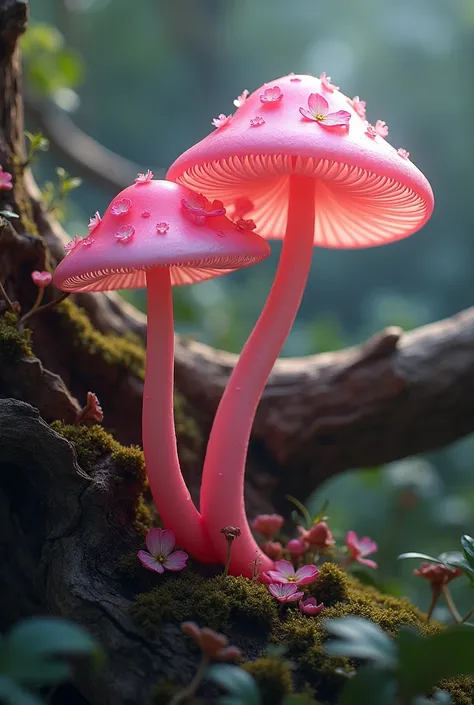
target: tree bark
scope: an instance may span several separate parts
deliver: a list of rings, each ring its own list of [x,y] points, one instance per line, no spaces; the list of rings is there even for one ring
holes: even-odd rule
[[[72,423],[88,391],[96,391],[105,411],[105,426],[123,443],[141,443],[141,376],[136,364],[106,360],[95,345],[63,332],[65,313],[54,309],[31,318],[34,355],[4,361],[0,368],[0,519],[2,627],[27,614],[46,611],[73,619],[93,631],[109,655],[105,671],[82,678],[77,685],[92,705],[137,705],[146,702],[154,679],[170,675],[185,683],[192,675],[196,665],[176,627],[167,625],[157,641],[148,638],[129,618],[131,598],[116,572],[117,559],[128,550],[136,550],[137,538],[130,526],[131,497],[117,489],[112,459],[107,458],[87,473],[78,465],[74,447],[47,424],[56,419]],[[250,448],[246,484],[248,514],[276,509],[288,514],[287,493],[304,499],[326,479],[345,469],[378,464],[439,447],[472,432],[474,428],[474,309],[407,334],[394,327],[381,332],[359,347],[300,359],[284,359],[277,362],[258,409]],[[18,40],[27,25],[27,3],[23,0],[0,0],[0,164],[15,175],[14,191],[0,191],[0,208],[18,212],[20,220],[0,224],[0,279],[9,297],[27,311],[36,297],[30,271],[53,265],[61,258],[66,235],[42,208],[40,196],[30,173],[22,168],[23,152],[20,62]],[[176,336],[176,386],[187,404],[186,413],[204,440],[235,360],[235,356]],[[92,323],[94,335],[134,336],[144,344],[146,318],[113,293],[73,297]],[[185,439],[180,445],[185,475],[195,498],[198,494],[205,441],[197,444],[187,456]],[[48,287],[46,301],[60,294]],[[0,315],[8,306],[0,299]]]

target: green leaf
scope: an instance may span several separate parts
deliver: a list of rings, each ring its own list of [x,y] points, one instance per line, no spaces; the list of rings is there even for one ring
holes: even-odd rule
[[[410,559],[418,559],[423,561],[427,561],[439,564],[444,564],[444,562],[438,558],[421,553],[415,552],[404,553],[399,555],[398,558],[399,560]]]
[[[325,500],[319,512],[318,511],[314,517],[313,515],[312,523],[313,525],[318,523],[322,521],[325,521],[329,518],[326,516],[326,512],[329,506],[329,500]]]
[[[396,664],[396,650],[394,642],[384,633],[382,629],[368,620],[357,617],[344,617],[346,618],[324,620],[323,625],[327,631],[338,637],[338,641],[332,640],[325,644],[325,650],[332,655],[371,660],[378,665],[387,668],[393,668]]]
[[[231,698],[225,697],[221,699],[221,705],[261,705],[261,697],[257,686],[252,676],[242,669],[237,666],[226,664],[217,664],[208,668],[206,676],[224,689],[230,694]]]
[[[306,529],[310,529],[313,524],[312,518],[309,512],[305,506],[297,499],[290,495],[286,495],[286,499],[296,506],[304,520],[305,526]]]
[[[37,696],[27,691],[20,686],[12,679],[7,676],[0,676],[0,701],[5,705],[44,705],[44,701]]]
[[[452,705],[452,699],[449,693],[443,690],[435,689],[433,697],[429,699],[422,697],[415,698],[414,705]]]
[[[32,684],[46,684],[63,682],[70,677],[71,668],[67,662],[56,657],[65,656],[91,655],[99,651],[97,643],[85,630],[63,619],[51,617],[35,617],[21,622],[13,627],[4,639],[0,647],[0,660],[3,672],[20,682]]]
[[[461,542],[465,558],[471,569],[474,569],[474,539],[467,535],[462,535]]]
[[[11,211],[7,210],[0,210],[0,215],[1,215],[7,218],[11,218],[15,219],[19,218],[19,215]]]
[[[458,675],[474,675],[474,630],[470,629],[465,626],[456,626],[429,637],[422,637],[410,628],[402,628],[397,639],[397,645],[399,657],[399,680],[401,691],[405,698],[412,697],[425,694],[442,679],[454,677]]]
[[[393,676],[388,675],[386,671],[372,666],[359,669],[355,677],[349,680],[344,687],[339,701],[339,705],[395,705],[396,701],[396,682]]]

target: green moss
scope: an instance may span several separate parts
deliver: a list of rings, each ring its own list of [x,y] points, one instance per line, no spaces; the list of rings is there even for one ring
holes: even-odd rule
[[[447,680],[442,680],[439,684],[439,688],[444,689],[450,693],[454,705],[472,705],[474,701],[474,678],[466,676],[460,676]]]
[[[308,594],[316,598],[318,603],[322,603],[327,607],[331,606],[339,602],[347,601],[349,585],[346,573],[335,564],[327,562],[321,566],[319,575],[316,581],[308,586]]]
[[[262,705],[279,705],[287,695],[293,692],[292,676],[287,663],[280,658],[260,658],[253,661],[242,664],[242,668],[254,677],[262,697]]]
[[[31,331],[27,329],[20,332],[17,328],[17,316],[10,312],[6,312],[0,319],[0,365],[7,364],[13,362],[22,356],[32,356],[31,341]]]
[[[163,583],[151,591],[138,596],[132,608],[132,613],[136,621],[152,635],[157,634],[164,621],[175,621],[194,620],[202,626],[207,626],[218,631],[228,632],[230,626],[234,625],[250,634],[268,635],[271,629],[277,622],[277,608],[274,600],[262,584],[240,577],[227,577],[219,576],[206,580],[194,574],[187,573],[181,577],[167,576],[163,578]]]

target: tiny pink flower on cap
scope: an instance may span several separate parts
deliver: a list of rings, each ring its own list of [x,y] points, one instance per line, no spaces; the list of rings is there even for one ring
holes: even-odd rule
[[[148,169],[146,173],[138,173],[136,179],[135,177],[134,182],[137,184],[144,184],[148,183],[153,180],[154,176],[153,172],[149,170]]]
[[[323,89],[331,93],[335,91],[335,90],[339,90],[339,86],[337,86],[331,83],[331,77],[327,76],[325,72],[321,73],[320,78],[321,84]]]
[[[289,583],[293,583],[296,585],[302,585],[311,583],[318,577],[319,571],[315,565],[307,565],[303,566],[296,571],[293,565],[288,561],[283,560],[275,562],[275,566],[276,570],[267,571],[268,578],[274,583],[280,583],[284,584]]]
[[[342,110],[331,112],[328,101],[320,94],[313,93],[309,95],[308,104],[308,109],[300,107],[299,112],[304,118],[315,121],[324,126],[330,127],[341,126],[348,126],[351,116],[348,111]]]
[[[350,553],[350,559],[368,567],[374,568],[378,567],[377,563],[367,557],[378,550],[378,544],[368,537],[361,537],[360,539],[354,531],[348,531],[345,540]]]
[[[384,138],[388,136],[389,130],[387,125],[385,121],[379,120],[376,121],[375,129],[376,133],[380,136]]]
[[[256,117],[250,119],[250,126],[252,127],[256,127],[261,126],[266,123],[265,122],[264,118],[260,116],[254,116]]]
[[[397,150],[398,155],[402,158],[404,159],[408,159],[410,153],[406,150],[402,148],[401,148]]]
[[[77,235],[75,235],[69,242],[64,245],[64,249],[66,253],[67,254],[68,254],[74,250],[82,241],[82,239]]]
[[[95,229],[100,223],[101,221],[101,217],[98,211],[96,211],[94,215],[90,218],[88,226],[89,231],[92,233]]]
[[[48,287],[52,280],[52,274],[46,271],[41,271],[34,270],[31,275],[32,280],[39,288],[43,288]]]
[[[304,600],[300,600],[299,605],[301,612],[308,615],[314,616],[320,613],[324,608],[324,604],[322,603],[318,604],[314,597],[311,597]]]
[[[257,515],[251,523],[251,528],[271,540],[276,533],[280,530],[284,523],[284,517],[277,514],[264,514],[260,515]]]
[[[84,247],[88,247],[92,245],[95,241],[95,239],[90,235],[87,236],[81,240],[83,248]]]
[[[274,86],[264,90],[260,96],[260,100],[262,104],[279,102],[283,99],[283,94],[279,86]]]
[[[212,125],[216,128],[221,128],[228,124],[230,121],[232,117],[232,115],[219,114],[217,118],[213,118],[212,123]]]
[[[308,546],[304,540],[300,539],[292,539],[288,541],[287,548],[291,556],[295,558],[303,555],[306,551]]]
[[[149,210],[143,210],[141,214],[142,217],[145,218],[149,218],[151,215],[151,211]]]
[[[156,224],[156,231],[157,233],[162,235],[167,233],[169,229],[169,224],[163,221],[162,221]]]
[[[225,215],[226,211],[221,201],[215,200],[211,203],[201,194],[193,194],[187,199],[182,199],[181,203],[187,214],[196,225],[205,225],[207,217],[217,217]]]
[[[348,100],[348,102],[357,114],[362,120],[366,120],[366,101],[361,100],[358,95],[353,98]]]
[[[122,243],[126,243],[131,241],[135,233],[135,229],[133,225],[122,225],[115,234],[115,237],[117,241]]]
[[[236,228],[241,231],[252,231],[256,229],[256,225],[254,221],[251,219],[246,219],[240,218],[235,224]]]
[[[137,555],[141,563],[146,569],[160,573],[162,573],[166,570],[173,571],[179,571],[185,568],[188,558],[188,554],[181,550],[173,551],[175,543],[175,539],[173,531],[159,528],[154,528],[148,532],[145,540],[148,551],[140,550]]]
[[[12,174],[3,170],[3,168],[0,164],[0,190],[10,190],[13,188],[12,179]]]
[[[235,100],[234,98],[233,104],[238,108],[245,104],[246,101],[249,94],[249,90],[245,89],[244,90],[241,95],[239,95]]]
[[[260,547],[265,554],[275,561],[281,559],[283,553],[282,544],[277,541],[275,542],[269,541],[265,542]]]
[[[110,211],[112,215],[119,216],[125,214],[129,212],[132,206],[132,201],[127,198],[123,198],[114,202],[112,206]]]
[[[268,587],[270,593],[274,597],[281,603],[298,601],[299,599],[305,595],[302,591],[298,591],[296,584],[269,584]]]
[[[370,138],[374,139],[376,138],[378,133],[377,133],[376,129],[372,124],[368,123],[367,122],[365,133]]]

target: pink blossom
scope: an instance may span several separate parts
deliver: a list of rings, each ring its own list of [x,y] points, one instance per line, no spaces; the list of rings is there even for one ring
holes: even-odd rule
[[[236,221],[235,225],[237,229],[244,232],[246,231],[250,231],[255,230],[256,226],[255,222],[251,219],[245,219],[241,218]]]
[[[162,221],[156,224],[156,232],[159,234],[163,235],[167,233],[169,229],[169,224],[163,221]]]
[[[97,395],[88,391],[86,405],[78,413],[75,422],[75,426],[86,421],[93,421],[102,422],[104,417],[102,408],[99,402]]]
[[[270,88],[265,89],[263,93],[260,96],[260,101],[265,104],[268,103],[274,103],[279,102],[283,99],[283,94],[281,90],[278,86],[275,86]]]
[[[389,130],[387,125],[384,121],[380,120],[376,121],[375,129],[376,133],[380,136],[384,138],[388,136]]]
[[[153,181],[154,176],[153,172],[151,170],[147,170],[146,174],[142,173],[138,173],[136,178],[134,180],[136,184],[144,184],[149,183],[152,179]]]
[[[165,569],[171,571],[179,571],[185,568],[188,556],[183,550],[173,551],[175,543],[175,539],[173,531],[159,528],[154,528],[148,532],[145,540],[148,551],[140,550],[137,555],[143,566],[149,570],[154,571],[159,573],[163,573]]]
[[[213,118],[212,123],[213,126],[217,128],[221,128],[228,124],[230,121],[232,117],[232,115],[227,116],[224,114],[219,114],[217,118]]]
[[[0,164],[0,190],[10,190],[13,188],[12,179],[12,174],[3,170],[3,168]]]
[[[46,271],[38,271],[36,270],[32,272],[31,277],[34,283],[39,288],[45,288],[51,283],[52,279],[52,274]]]
[[[368,537],[361,537],[360,539],[354,531],[348,531],[345,540],[350,553],[350,560],[355,561],[363,565],[373,568],[378,568],[377,563],[367,557],[378,550],[378,544]]]
[[[277,514],[263,514],[261,515],[257,515],[251,523],[251,528],[271,540],[275,534],[280,530],[284,523],[284,517]]]
[[[151,212],[148,210],[144,210],[143,212],[142,210],[141,216],[144,218],[149,218],[151,216]]]
[[[457,567],[449,567],[445,565],[425,562],[420,564],[419,568],[413,571],[414,575],[425,578],[427,580],[431,583],[432,588],[439,590],[446,585],[452,580],[463,575],[463,571]]]
[[[303,585],[313,582],[318,576],[319,572],[315,565],[307,565],[303,566],[296,571],[291,562],[283,560],[280,560],[275,563],[276,570],[267,571],[268,578],[274,583],[280,583],[284,584],[289,583],[293,583],[297,585]]]
[[[250,119],[250,126],[253,127],[261,126],[266,123],[265,122],[264,118],[260,116],[254,116],[256,117]]]
[[[301,591],[297,591],[297,584],[269,584],[268,588],[272,596],[276,598],[281,603],[298,601],[305,594]]]
[[[352,99],[348,99],[349,103],[354,110],[359,116],[362,120],[366,120],[366,101],[361,100],[358,95]]]
[[[277,541],[275,542],[269,541],[262,544],[261,547],[262,551],[274,561],[279,560],[282,556],[282,544]]]
[[[249,90],[245,89],[244,90],[241,95],[239,95],[235,100],[234,98],[233,104],[238,108],[245,104],[246,101],[249,94]]]
[[[373,139],[377,138],[377,133],[376,129],[372,124],[368,123],[367,122],[365,133],[367,136]]]
[[[335,91],[335,90],[339,90],[339,86],[337,86],[331,83],[331,77],[327,76],[325,72],[321,73],[320,78],[321,84],[323,89],[331,93]]]
[[[221,201],[215,200],[211,203],[201,194],[192,193],[187,199],[182,199],[181,203],[187,214],[196,225],[204,225],[207,217],[218,217],[226,214],[226,210]]]
[[[132,202],[129,198],[125,198],[117,200],[113,204],[111,210],[111,215],[119,216],[125,214],[129,212],[132,206]]]
[[[64,249],[66,253],[67,254],[68,254],[73,251],[82,240],[78,235],[75,235],[69,242],[64,245]]]
[[[90,235],[87,236],[81,240],[82,246],[87,247],[91,246],[95,241],[95,239]]]
[[[326,522],[322,521],[314,524],[308,531],[299,525],[298,529],[301,539],[311,545],[320,548],[332,548],[335,544],[332,533],[329,528]]]
[[[292,557],[298,557],[304,554],[307,549],[307,545],[305,541],[301,539],[292,539],[288,542],[287,547],[289,552]]]
[[[88,226],[89,232],[93,232],[98,225],[99,225],[101,221],[101,217],[98,211],[96,211],[94,215],[90,218]]]
[[[401,148],[397,150],[398,155],[404,159],[408,159],[410,153],[404,149]]]
[[[304,600],[299,600],[299,606],[302,613],[310,615],[315,616],[321,612],[325,608],[323,603],[318,604],[314,597],[311,597]]]
[[[308,109],[300,107],[299,111],[303,117],[317,122],[322,125],[329,127],[340,126],[348,126],[351,116],[351,114],[347,111],[341,110],[334,112],[329,112],[329,105],[326,99],[319,94],[314,93],[309,96],[308,103]]]
[[[116,241],[123,243],[127,243],[131,241],[134,235],[135,231],[134,225],[125,225],[121,226],[115,234]]]

